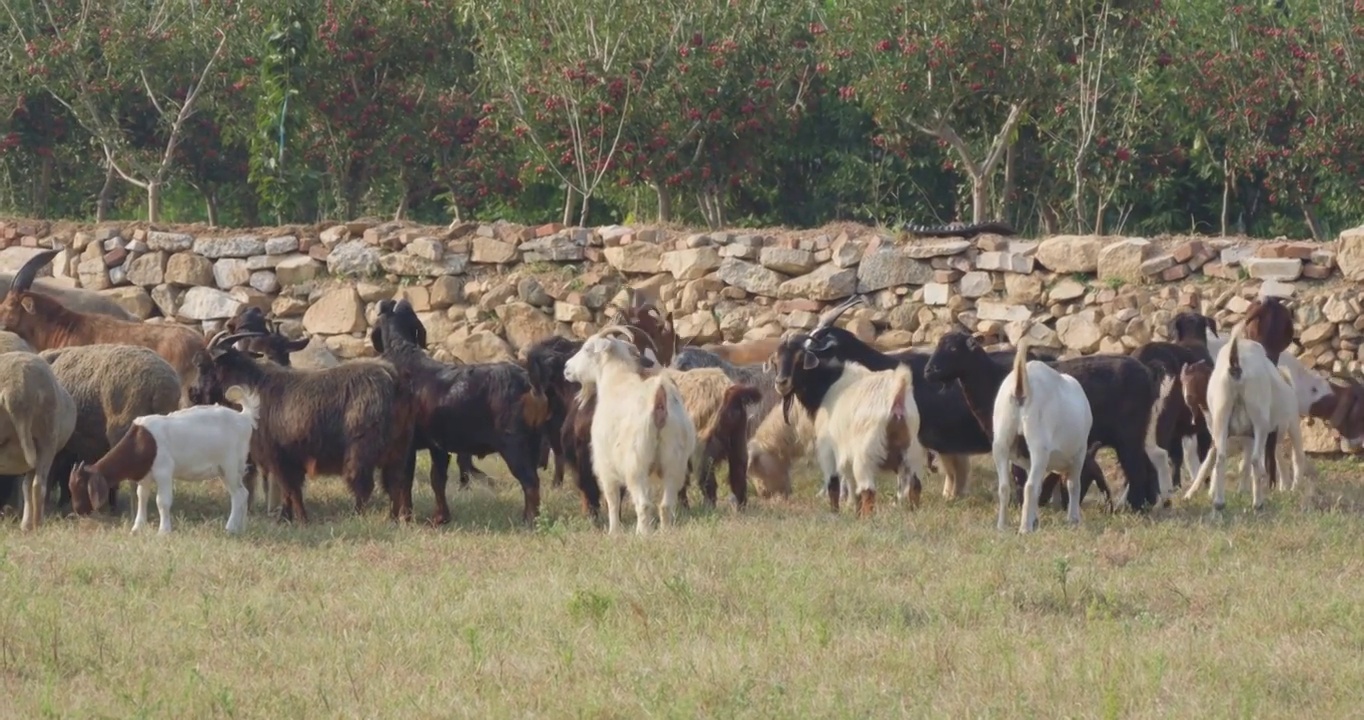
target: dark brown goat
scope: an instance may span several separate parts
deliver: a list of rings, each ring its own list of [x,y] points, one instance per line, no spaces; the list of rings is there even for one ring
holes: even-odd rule
[[[630,331],[634,343],[646,357],[652,353],[652,360],[662,367],[668,367],[680,347],[673,326],[671,312],[665,313],[652,304],[642,300],[636,292],[629,291],[629,306],[621,311],[618,324]]]
[[[541,430],[549,416],[548,400],[531,383],[526,370],[511,362],[451,366],[428,357],[417,343],[412,328],[393,308],[382,309],[375,323],[377,344],[384,358],[403,370],[409,379],[416,406],[414,442],[409,452],[408,468],[414,471],[416,447],[431,448],[432,470],[430,480],[438,508],[432,522],[439,524],[449,521],[450,513],[445,494],[449,453],[485,455],[497,452],[522,487],[524,497],[523,520],[531,522],[540,514],[540,487],[536,466],[541,445]]]
[[[1346,380],[1344,385],[1331,382],[1331,394],[1324,396],[1310,407],[1310,417],[1322,419],[1343,438],[1347,445],[1355,450],[1364,444],[1364,387],[1352,380]]]
[[[198,360],[205,350],[204,338],[197,332],[185,326],[173,324],[156,324],[122,320],[107,316],[82,313],[64,307],[59,301],[30,289],[39,269],[51,261],[58,251],[50,250],[34,255],[16,274],[9,290],[0,301],[0,329],[11,331],[21,337],[38,351],[56,348],[108,343],[148,347],[168,361],[180,377],[182,389],[182,405],[189,405],[189,390],[196,382],[198,375]]]
[[[212,363],[199,380],[201,394],[220,393],[232,385],[242,385],[261,397],[261,413],[249,453],[274,482],[277,478],[283,495],[282,520],[308,521],[302,493],[306,476],[341,475],[352,493],[359,513],[373,494],[375,469],[379,470],[384,488],[391,501],[390,517],[405,521],[412,520],[412,470],[409,466],[416,410],[407,375],[385,359],[358,359],[330,369],[302,370],[261,362],[232,346],[245,335],[217,334],[207,347]]]
[[[578,413],[576,396],[580,388],[577,383],[570,382],[564,378],[564,364],[583,344],[555,334],[537,342],[528,349],[525,365],[530,381],[548,400],[549,416],[543,430],[547,448],[554,457],[553,487],[562,486],[565,464],[570,462],[570,450],[577,442],[568,422],[570,416]],[[583,459],[591,457],[586,452],[588,435],[582,435]],[[589,480],[596,485],[588,466]],[[542,458],[541,468],[547,459]]]
[[[1157,420],[1156,442],[1169,455],[1172,466],[1172,481],[1177,487],[1181,482],[1181,475],[1184,464],[1184,437],[1196,436],[1199,449],[1199,462],[1211,445],[1211,436],[1203,414],[1195,415],[1185,402],[1180,369],[1192,363],[1205,362],[1210,366],[1213,361],[1205,343],[1190,340],[1177,343],[1153,341],[1134,349],[1131,355],[1154,373],[1157,379],[1173,378],[1174,384]]]
[[[224,327],[230,334],[251,333],[261,334],[244,339],[237,344],[237,349],[264,357],[281,365],[290,366],[290,354],[305,349],[309,342],[307,337],[291,340],[279,332],[278,324],[267,321],[264,311],[255,306],[246,305],[241,308],[236,315],[225,323]]]

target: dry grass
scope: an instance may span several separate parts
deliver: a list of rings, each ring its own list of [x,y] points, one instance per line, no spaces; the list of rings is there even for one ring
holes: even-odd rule
[[[1268,511],[1252,516],[1239,495],[1223,518],[1211,518],[1205,498],[1151,519],[1107,514],[1088,504],[1081,528],[1067,528],[1057,510],[1044,511],[1042,532],[1028,538],[994,530],[992,488],[978,464],[970,499],[950,506],[935,495],[915,514],[885,504],[869,523],[826,513],[808,473],[790,505],[760,505],[747,515],[695,512],[671,535],[608,538],[581,519],[573,491],[547,490],[547,519],[533,530],[514,527],[520,495],[501,471],[497,490],[452,491],[457,524],[447,529],[391,527],[384,502],[355,518],[335,481],[312,484],[313,526],[293,529],[254,517],[241,539],[224,535],[227,501],[220,485],[180,485],[173,535],[130,537],[128,515],[117,525],[59,520],[28,536],[7,521],[0,537],[0,717],[165,717],[586,717],[1342,717],[1357,713],[1358,679],[1364,676],[1364,491],[1353,483],[1357,465],[1318,463],[1324,474],[1314,499],[1275,495]],[[430,494],[423,487],[417,511],[430,514]]]

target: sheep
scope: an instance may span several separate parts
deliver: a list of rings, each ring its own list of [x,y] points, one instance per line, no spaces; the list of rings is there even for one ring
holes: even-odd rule
[[[204,338],[197,332],[185,326],[173,324],[143,323],[84,313],[65,307],[57,300],[31,289],[36,273],[57,254],[58,250],[49,250],[35,255],[20,268],[7,292],[0,299],[0,329],[14,332],[39,351],[56,348],[104,343],[138,345],[153,349],[170,363],[180,376],[182,389],[182,406],[192,405],[189,392],[198,376],[198,358],[205,350]]]
[[[1169,496],[1172,485],[1168,455],[1155,442],[1156,422],[1173,384],[1157,384],[1150,371],[1136,359],[1120,355],[1095,355],[1050,363],[1055,370],[1075,377],[1085,390],[1094,420],[1091,427],[1090,445],[1113,447],[1127,480],[1126,499],[1132,510],[1141,510]],[[942,336],[924,371],[924,376],[931,382],[957,381],[965,395],[968,406],[984,428],[992,424],[990,410],[1007,371],[990,361],[980,337],[955,330]],[[1159,483],[1150,483],[1150,466],[1154,465]]]
[[[7,352],[0,355],[0,449],[0,474],[25,476],[21,483],[23,502],[21,529],[26,531],[36,529],[41,523],[46,501],[48,478],[57,453],[68,441],[76,425],[76,406],[70,395],[61,385],[49,364],[35,354],[23,352]]]
[[[907,496],[911,477],[922,476],[928,459],[919,438],[919,414],[915,403],[912,370],[900,363],[893,370],[873,371],[855,363],[845,363],[835,357],[821,359],[811,350],[811,336],[797,333],[783,340],[774,357],[777,390],[782,396],[783,415],[788,418],[791,404],[797,400],[814,421],[817,454],[832,510],[837,512],[840,498],[839,484],[849,478],[856,484],[857,516],[864,518],[875,513],[875,472],[895,470],[899,476],[897,498]]]
[[[956,383],[929,381],[925,374],[932,354],[909,350],[885,354],[864,343],[851,332],[833,325],[839,314],[865,300],[858,295],[830,310],[810,334],[812,351],[821,358],[837,357],[844,362],[854,362],[873,370],[889,370],[901,364],[909,366],[914,375],[915,402],[921,413],[919,439],[926,449],[942,456],[946,477],[942,493],[949,500],[965,496],[969,474],[969,455],[990,453],[989,423],[981,424],[962,390]],[[1090,483],[1096,483],[1107,497],[1109,492],[1101,471],[1095,463],[1087,465],[1083,487],[1086,491]],[[992,361],[998,365],[1001,377],[1010,365],[1013,354],[1011,350],[989,353]],[[911,479],[910,505],[917,505],[920,483],[918,477]],[[1050,476],[1043,490],[1044,501],[1050,498],[1057,476]],[[1030,353],[1030,359],[1047,359],[1034,348]],[[1021,489],[1024,476],[1019,470],[1014,476]]]
[[[50,278],[36,278],[30,286],[33,292],[40,293],[56,300],[69,309],[82,313],[94,315],[104,315],[120,320],[134,322],[139,319],[130,313],[110,297],[94,291],[62,285]],[[7,293],[11,287],[15,276],[8,273],[0,273],[0,297]]]
[[[1226,462],[1230,455],[1230,438],[1234,436],[1251,438],[1250,457],[1252,504],[1257,511],[1263,506],[1262,485],[1267,479],[1265,456],[1271,433],[1281,429],[1287,430],[1294,441],[1293,468],[1295,486],[1305,465],[1297,417],[1293,411],[1294,395],[1289,374],[1270,360],[1263,346],[1255,341],[1244,339],[1245,323],[1240,323],[1234,330],[1228,343],[1219,350],[1207,384],[1207,409],[1214,446],[1213,450],[1204,461],[1184,497],[1188,500],[1211,471],[1213,508],[1219,511],[1225,508],[1224,490]]]
[[[111,489],[126,480],[137,482],[137,509],[132,528],[134,534],[147,525],[147,500],[154,483],[159,522],[158,535],[171,532],[172,478],[202,480],[216,476],[222,478],[230,498],[230,510],[225,531],[236,535],[245,529],[247,509],[247,490],[243,483],[249,447],[259,417],[260,401],[258,395],[234,385],[225,392],[228,399],[241,405],[239,412],[220,405],[199,405],[164,414],[142,416],[135,419],[130,429],[109,452],[93,464],[78,463],[71,471],[70,480],[73,496],[84,492],[93,498],[106,497]]]
[[[73,399],[77,411],[75,429],[59,454],[51,478],[60,484],[59,507],[69,499],[72,511],[78,515],[88,515],[105,506],[116,507],[116,487],[112,487],[106,495],[92,494],[86,488],[72,489],[69,484],[69,470],[78,462],[93,463],[106,454],[123,438],[137,417],[170,413],[179,407],[182,389],[179,376],[166,360],[147,347],[101,344],[45,350],[40,355],[51,367],[54,374]]]
[[[392,307],[384,307],[375,321],[374,342],[381,355],[409,377],[416,410],[414,442],[407,463],[414,469],[417,448],[428,448],[432,464],[430,480],[437,507],[432,523],[445,524],[451,519],[445,492],[449,454],[499,454],[522,487],[524,499],[523,520],[533,522],[540,512],[540,488],[536,465],[541,444],[541,429],[549,415],[548,400],[532,385],[526,371],[515,363],[507,362],[453,366],[431,359],[418,345],[414,326]]]
[[[407,300],[390,300],[380,300],[377,313],[390,315],[399,332],[410,338],[423,350],[427,350],[427,330]],[[457,464],[459,471],[459,485],[461,490],[468,490],[471,477],[477,477],[491,487],[493,479],[475,466],[471,454],[460,452],[457,456]],[[378,353],[383,354],[383,334],[377,323],[370,334],[371,344]],[[444,487],[448,481],[448,452],[440,458],[439,468],[442,475],[441,486]],[[433,473],[436,469],[434,449],[422,445],[418,449],[427,449],[429,457],[433,458]],[[462,361],[455,359],[452,365],[463,365]]]
[[[795,413],[788,423],[780,407],[771,407],[748,442],[747,449],[749,462],[747,473],[758,496],[764,498],[789,498],[791,494],[791,465],[814,443],[814,427],[806,413]]]
[[[1027,340],[1026,336],[1019,341],[1011,371],[1004,378],[993,403],[993,456],[998,477],[997,527],[1003,531],[1007,526],[1006,514],[1011,492],[1013,464],[1028,466],[1019,532],[1027,533],[1037,529],[1040,485],[1046,473],[1061,473],[1070,482],[1067,520],[1074,525],[1080,522],[1080,480],[1089,453],[1089,436],[1094,420],[1085,391],[1076,378],[1057,371],[1042,361],[1027,361]]]
[[[19,336],[13,333],[5,331],[0,331],[0,353],[9,352],[20,352],[35,353],[34,349],[25,341]]]
[[[660,529],[672,525],[678,495],[686,478],[687,459],[692,456],[697,442],[696,429],[683,404],[681,394],[671,377],[662,373],[644,377],[631,346],[611,335],[616,328],[607,328],[589,338],[565,364],[565,379],[590,387],[598,399],[600,412],[593,413],[591,429],[591,462],[607,505],[609,535],[620,531],[619,507],[622,489],[628,489],[636,507],[636,534],[646,534],[651,526],[650,508],[657,503]]]
[[[308,522],[302,491],[306,476],[341,474],[354,497],[356,512],[362,512],[374,489],[374,473],[377,467],[390,502],[390,518],[411,521],[413,469],[409,465],[416,411],[408,377],[390,362],[380,359],[357,359],[332,368],[305,370],[259,362],[234,347],[235,342],[253,334],[228,334],[224,330],[209,340],[207,351],[212,363],[199,376],[200,392],[213,392],[215,387],[241,386],[261,397],[261,412],[250,453],[274,482],[277,478],[283,495],[282,521]]]

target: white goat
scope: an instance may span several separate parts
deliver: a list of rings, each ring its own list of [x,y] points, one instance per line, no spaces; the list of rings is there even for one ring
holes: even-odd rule
[[[1087,395],[1077,378],[1059,372],[1040,361],[1027,361],[1028,342],[1023,338],[1019,342],[1012,370],[1004,379],[996,396],[993,411],[993,456],[998,476],[998,528],[1003,531],[1007,526],[1006,516],[1013,485],[1011,466],[1015,464],[1028,470],[1024,491],[1020,533],[1035,531],[1038,523],[1038,505],[1042,481],[1050,472],[1065,475],[1069,488],[1068,522],[1080,522],[1080,486],[1093,419]]]
[[[1211,491],[1214,508],[1220,510],[1225,507],[1225,476],[1227,460],[1231,455],[1231,437],[1249,438],[1250,445],[1245,450],[1250,458],[1252,504],[1258,510],[1263,504],[1262,492],[1267,481],[1265,446],[1269,434],[1277,430],[1288,434],[1293,444],[1293,487],[1298,483],[1306,463],[1296,406],[1295,391],[1288,371],[1271,363],[1260,343],[1242,338],[1245,324],[1238,324],[1228,342],[1218,350],[1208,385],[1208,419],[1213,445],[1184,497],[1188,500],[1211,472]]]
[[[675,382],[665,373],[643,374],[634,346],[611,335],[628,332],[618,327],[609,327],[589,338],[565,364],[565,379],[582,384],[584,392],[596,392],[599,401],[591,425],[591,462],[608,508],[608,534],[620,531],[620,490],[628,489],[636,507],[636,533],[648,533],[652,506],[657,505],[660,529],[672,525],[679,493],[684,485],[688,464],[697,444],[697,433]]]
[[[220,405],[193,406],[162,415],[147,415],[136,418],[123,438],[99,460],[90,465],[78,464],[72,472],[72,492],[87,491],[98,498],[107,496],[109,484],[128,480],[137,482],[137,509],[132,530],[135,534],[147,524],[147,499],[155,483],[160,535],[171,531],[172,479],[204,480],[216,476],[223,478],[231,502],[226,531],[235,534],[245,529],[247,494],[243,481],[251,439],[259,417],[260,400],[256,394],[239,386],[231,386],[225,394],[227,399],[242,406],[240,411]]]

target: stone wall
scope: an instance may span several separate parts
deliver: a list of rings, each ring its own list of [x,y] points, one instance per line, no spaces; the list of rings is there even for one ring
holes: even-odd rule
[[[365,335],[379,299],[402,296],[412,302],[428,327],[434,356],[476,362],[508,358],[549,332],[583,337],[601,324],[603,307],[619,303],[626,284],[660,301],[672,312],[680,338],[697,343],[780,335],[787,328],[812,328],[822,307],[856,292],[868,293],[870,305],[848,313],[841,324],[884,347],[931,343],[950,328],[963,326],[1011,343],[1027,332],[1033,342],[1077,353],[1127,351],[1151,339],[1164,339],[1166,321],[1181,307],[1196,307],[1229,328],[1259,293],[1293,298],[1304,362],[1329,374],[1355,374],[1364,360],[1364,313],[1353,281],[1364,279],[1364,227],[1345,232],[1335,243],[1248,240],[1243,238],[1055,236],[1038,241],[983,235],[972,240],[911,238],[848,223],[811,231],[685,231],[648,227],[573,228],[466,223],[437,228],[374,220],[250,230],[107,224],[97,227],[14,219],[0,224],[0,271],[12,272],[39,248],[61,248],[52,270],[64,282],[108,294],[140,317],[166,317],[214,331],[244,303],[266,308],[290,336],[313,335],[308,360],[319,363],[372,354]]]

